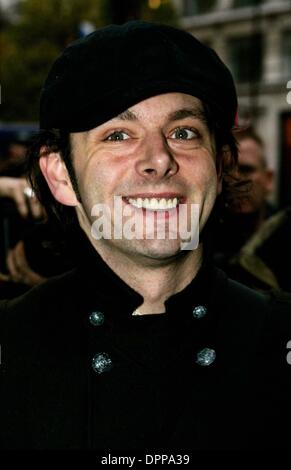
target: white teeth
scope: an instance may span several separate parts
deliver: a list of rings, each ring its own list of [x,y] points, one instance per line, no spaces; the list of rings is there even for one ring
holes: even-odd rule
[[[172,209],[177,207],[178,203],[179,202],[177,197],[170,199],[160,198],[162,199],[152,198],[129,198],[128,200],[130,204],[134,206],[134,207],[147,209],[152,210],[167,210]]]
[[[172,199],[174,200],[168,200],[167,203],[169,209],[176,207],[178,203],[178,199],[176,198]]]
[[[162,209],[168,208],[166,199],[165,198],[161,198],[163,199],[160,199],[159,204],[159,208]]]

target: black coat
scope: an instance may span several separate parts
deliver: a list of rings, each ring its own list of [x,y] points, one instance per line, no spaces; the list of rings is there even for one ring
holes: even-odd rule
[[[132,316],[132,312],[141,304],[141,297],[120,280],[93,252],[85,258],[83,265],[62,276],[55,278],[12,301],[2,302],[0,313],[1,358],[0,375],[0,445],[2,449],[99,449],[103,450],[166,449],[253,449],[286,447],[290,446],[291,368],[287,360],[287,343],[291,338],[291,298],[266,297],[227,279],[223,272],[208,266],[203,268],[193,282],[182,292],[169,299],[166,304],[167,314]],[[112,368],[100,374],[92,369],[92,359],[98,353],[106,353],[112,362]],[[93,310],[104,313],[104,323],[98,327],[89,322],[89,315]],[[197,354],[207,348],[213,351],[209,365],[197,363]],[[207,306],[207,314],[201,318],[195,318],[192,311],[197,305]]]

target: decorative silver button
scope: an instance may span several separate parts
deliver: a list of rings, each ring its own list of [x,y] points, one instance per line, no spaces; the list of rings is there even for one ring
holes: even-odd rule
[[[99,374],[101,374],[110,370],[113,366],[112,360],[111,359],[107,353],[98,353],[93,357],[92,362],[92,367],[95,372]]]
[[[89,318],[90,323],[95,326],[101,326],[104,322],[104,315],[102,312],[96,311],[94,311],[90,313]]]
[[[202,305],[198,305],[200,306],[196,306],[193,310],[193,314],[194,318],[200,319],[200,318],[204,317],[207,313],[207,308],[204,306]]]
[[[207,366],[213,363],[216,358],[216,353],[214,349],[209,348],[205,348],[198,352],[197,355],[196,363],[201,366]]]

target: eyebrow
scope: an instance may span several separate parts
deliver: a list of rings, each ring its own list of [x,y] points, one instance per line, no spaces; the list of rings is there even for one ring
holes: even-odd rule
[[[126,110],[118,115],[115,119],[123,120],[136,121],[138,120],[138,118],[136,114],[129,110]]]
[[[179,110],[175,111],[168,116],[169,120],[172,121],[183,119],[190,117],[195,117],[193,118],[198,119],[206,123],[206,118],[205,114],[203,110],[199,108],[184,108]]]
[[[170,122],[173,121],[184,119],[190,117],[201,120],[202,122],[206,123],[207,121],[205,114],[203,110],[199,108],[183,108],[173,112],[168,115],[168,119]],[[118,115],[115,119],[117,119],[127,121],[138,121],[138,116],[133,112],[129,110],[126,110]]]

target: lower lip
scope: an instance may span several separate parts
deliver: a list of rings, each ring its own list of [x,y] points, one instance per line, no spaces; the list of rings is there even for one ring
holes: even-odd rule
[[[178,204],[175,208],[162,210],[154,210],[141,208],[141,211],[142,209],[144,215],[149,214],[154,214],[154,218],[157,219],[161,219],[163,220],[168,219],[172,216],[177,214],[179,210],[179,206]]]

